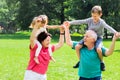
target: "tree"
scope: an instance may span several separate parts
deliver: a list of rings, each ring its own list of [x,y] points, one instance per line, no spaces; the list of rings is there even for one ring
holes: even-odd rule
[[[0,20],[2,21],[4,29],[3,30],[4,33],[13,33],[16,31],[16,27],[15,24],[16,26],[15,21],[16,17],[18,8],[19,2],[18,2],[15,0],[10,0],[12,1],[8,0],[1,0],[1,4],[0,5],[1,5],[0,14]]]
[[[68,8],[66,12],[65,12],[66,14],[64,15],[69,17],[65,17],[68,19],[66,20],[79,19],[83,19],[91,16],[91,8],[95,5],[99,5],[101,6],[103,10],[103,14],[102,18],[111,26],[118,31],[120,31],[120,30],[119,26],[120,27],[119,23],[120,17],[120,0],[69,0]],[[106,33],[106,39],[108,35],[107,34],[107,30]]]

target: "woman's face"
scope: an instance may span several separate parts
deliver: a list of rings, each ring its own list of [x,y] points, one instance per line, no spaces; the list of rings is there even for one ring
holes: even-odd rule
[[[48,37],[43,41],[42,42],[43,47],[49,47],[49,45],[51,41],[51,37],[50,36],[46,36]]]

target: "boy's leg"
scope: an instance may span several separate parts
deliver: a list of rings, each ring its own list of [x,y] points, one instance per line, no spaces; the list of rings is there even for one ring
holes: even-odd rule
[[[78,68],[79,66],[80,61],[79,61],[72,67],[74,68]]]
[[[80,40],[80,42],[75,46],[76,52],[77,55],[79,60],[80,60],[80,51],[79,50],[83,47],[84,41],[82,40],[84,39]],[[79,61],[72,67],[74,68],[78,68],[79,66],[80,61]]]
[[[101,62],[100,65],[101,70],[104,71],[105,71],[105,65],[103,61],[103,57],[101,48],[97,48],[97,52]]]
[[[103,61],[102,48],[101,50],[102,44],[102,38],[98,37],[96,42],[95,47],[99,57],[100,61],[101,61],[100,66],[101,70],[104,71],[105,71],[105,65]]]
[[[82,45],[78,44],[77,44],[75,48],[76,49],[76,53],[78,57],[79,60],[80,60],[80,51],[79,51],[82,47]],[[78,68],[79,66],[80,61],[79,61],[78,61],[76,65],[72,67],[74,68]]]
[[[76,53],[78,57],[79,60],[80,58],[80,49],[81,49],[83,45],[79,44],[78,43],[75,47]]]

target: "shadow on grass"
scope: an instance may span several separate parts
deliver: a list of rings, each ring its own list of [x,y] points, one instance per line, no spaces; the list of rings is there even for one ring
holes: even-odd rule
[[[29,39],[30,35],[22,33],[17,33],[13,34],[0,34],[0,39]]]
[[[113,50],[116,52],[120,52],[120,50]]]

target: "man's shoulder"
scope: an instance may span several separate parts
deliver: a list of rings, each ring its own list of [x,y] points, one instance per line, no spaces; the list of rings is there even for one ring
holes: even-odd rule
[[[103,46],[101,49],[102,49],[102,52],[103,56],[107,56],[105,54],[107,50],[108,49]]]
[[[72,49],[75,49],[75,47],[78,43],[78,41],[72,41]]]

